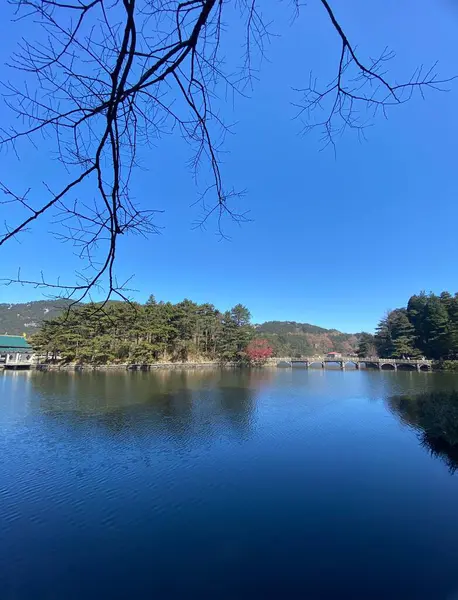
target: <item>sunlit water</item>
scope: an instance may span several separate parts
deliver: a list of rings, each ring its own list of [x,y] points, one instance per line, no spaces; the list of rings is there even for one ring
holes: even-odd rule
[[[424,434],[425,422],[410,407],[419,393],[458,389],[458,377],[446,374],[268,369],[253,371],[230,371],[131,373],[0,373],[0,600],[184,599],[349,599],[450,600],[458,593],[458,474],[449,445],[431,450]]]

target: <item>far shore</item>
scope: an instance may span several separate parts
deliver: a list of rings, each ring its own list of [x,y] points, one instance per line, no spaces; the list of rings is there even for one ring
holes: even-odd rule
[[[192,361],[182,362],[162,362],[147,364],[118,363],[114,364],[96,364],[86,363],[82,364],[74,363],[40,363],[30,365],[31,369],[42,371],[120,371],[146,371],[162,369],[172,370],[175,369],[196,369],[219,368],[246,368],[275,367],[279,361],[284,360],[280,358],[272,358],[267,360],[264,365],[254,366],[245,365],[238,362],[205,361],[197,362]],[[0,365],[0,370],[3,366],[4,365]]]
[[[248,369],[271,368],[279,366],[285,366],[284,362],[290,360],[289,358],[271,357],[264,364],[253,365],[237,362],[204,361],[141,363],[136,364],[128,363],[98,364],[90,363],[78,364],[80,363],[64,363],[54,362],[30,364],[25,367],[18,366],[17,370],[35,370],[44,372],[49,371],[76,372],[102,371],[113,372],[125,371],[140,372],[138,371],[146,372],[156,370],[180,370],[219,369],[228,369],[241,368]],[[449,360],[445,361],[431,361],[429,371],[440,372],[458,372],[458,360]],[[0,364],[0,371],[5,368],[5,364]],[[347,370],[353,370],[351,367]],[[363,370],[367,370],[364,366]]]

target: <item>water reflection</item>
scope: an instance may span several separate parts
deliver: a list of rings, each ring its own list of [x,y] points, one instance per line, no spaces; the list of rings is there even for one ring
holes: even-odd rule
[[[452,474],[458,469],[458,391],[437,391],[435,392],[412,395],[393,396],[388,401],[388,405],[391,411],[399,417],[401,421],[417,430],[421,444],[434,456],[444,461]]]
[[[262,388],[270,382],[275,373],[270,370],[217,370],[199,371],[182,370],[178,371],[160,370],[153,372],[125,372],[115,373],[95,372],[91,374],[78,372],[61,373],[57,372],[41,373],[31,377],[29,383],[33,392],[34,402],[29,408],[29,414],[45,416],[48,422],[58,422],[61,427],[63,419],[72,428],[83,427],[89,417],[94,425],[118,435],[132,435],[134,428],[136,435],[157,433],[182,444],[196,432],[203,438],[215,437],[223,429],[243,437],[250,433],[256,410],[256,399]],[[221,427],[223,420],[226,427]]]
[[[458,522],[456,515],[458,477],[450,477],[439,461],[430,460],[411,431],[399,426],[398,418],[431,438],[446,438],[448,454],[454,444],[448,427],[436,414],[426,419],[430,407],[425,395],[458,389],[458,375],[428,373],[360,372],[288,369],[249,371],[239,369],[137,373],[0,373],[0,599],[58,598],[63,600],[213,598],[218,600],[280,598],[445,600],[456,585]],[[433,406],[441,418],[457,406],[443,398]]]

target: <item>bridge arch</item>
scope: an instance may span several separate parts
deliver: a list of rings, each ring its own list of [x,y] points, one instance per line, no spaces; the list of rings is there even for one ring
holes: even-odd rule
[[[396,370],[396,365],[390,362],[381,362],[379,363],[381,371],[382,370],[392,371]]]
[[[405,371],[412,371],[417,370],[417,367],[415,363],[414,364],[410,364],[405,362],[401,362],[403,363],[398,364],[398,370]]]
[[[291,366],[294,367],[306,367],[310,364],[309,363],[306,359],[295,359],[291,362]]]
[[[378,362],[368,360],[366,361],[361,361],[367,369],[378,369]]]
[[[346,360],[344,360],[343,363],[345,365],[352,365],[356,368],[358,368],[359,364],[359,361],[350,359]]]
[[[321,369],[323,361],[319,359],[311,359],[309,362],[309,366],[320,367]]]

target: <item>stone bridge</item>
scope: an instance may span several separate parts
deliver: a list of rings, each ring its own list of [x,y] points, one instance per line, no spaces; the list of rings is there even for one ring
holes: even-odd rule
[[[365,358],[351,357],[321,357],[290,358],[285,358],[277,363],[277,367],[300,367],[307,368],[313,365],[321,365],[321,368],[337,365],[343,370],[348,365],[353,365],[356,369],[365,368],[371,368],[381,370],[393,370],[430,371],[432,367],[432,361],[420,359],[389,359],[369,357]]]

